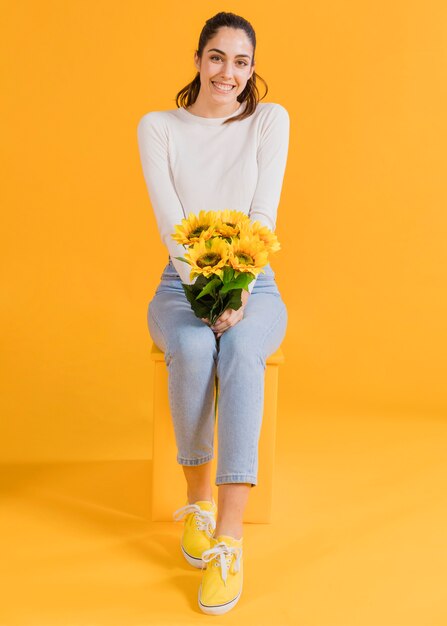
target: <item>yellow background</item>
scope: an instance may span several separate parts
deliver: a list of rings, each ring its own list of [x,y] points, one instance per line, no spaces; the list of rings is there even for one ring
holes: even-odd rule
[[[219,3],[180,3],[56,2],[4,3],[2,10],[1,57],[2,71],[2,241],[1,328],[2,332],[1,411],[3,418],[0,455],[3,462],[146,458],[151,452],[151,369],[146,309],[168,256],[157,231],[140,165],[136,135],[137,122],[146,111],[173,108],[176,92],[194,77],[193,55],[203,21],[223,8]],[[287,361],[280,374],[280,410],[293,427],[294,414],[311,407],[341,411],[418,412],[446,416],[447,306],[446,220],[447,61],[446,4],[441,2],[317,2],[275,3],[275,10],[250,1],[232,9],[250,18],[258,36],[257,71],[270,85],[266,101],[280,102],[288,109],[291,121],[289,157],[278,216],[278,234],[283,248],[271,261],[289,311],[289,330],[283,346]]]
[[[447,5],[442,1],[316,0],[295,3],[250,1],[224,6],[213,1],[165,3],[43,0],[2,2],[0,19],[1,109],[1,257],[0,484],[1,626],[193,624],[209,619],[196,608],[200,574],[187,565],[180,551],[181,529],[172,522],[151,523],[152,368],[146,312],[168,256],[156,228],[139,158],[136,129],[145,112],[175,107],[174,95],[196,75],[192,57],[203,22],[220,10],[235,11],[251,21],[258,37],[257,70],[270,86],[266,101],[280,102],[289,110],[291,125],[289,157],[278,216],[278,234],[283,249],[271,260],[289,313],[289,329],[282,347],[287,361],[280,367],[274,519],[270,525],[244,524],[244,591],[238,606],[214,624],[273,626],[445,626],[446,502],[447,255],[446,251]]]

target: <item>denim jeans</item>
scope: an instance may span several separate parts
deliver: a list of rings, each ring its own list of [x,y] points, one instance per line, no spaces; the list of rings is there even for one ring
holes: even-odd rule
[[[267,357],[278,349],[285,335],[288,316],[286,306],[279,292],[270,263],[264,267],[265,274],[260,273],[245,308],[242,320],[222,333],[218,343],[212,329],[194,314],[184,292],[180,278],[170,258],[148,307],[148,328],[153,341],[164,353],[164,359],[168,369],[168,394],[177,447],[177,463],[184,465],[199,465],[210,461],[214,455],[213,445],[216,416],[215,409],[215,383],[218,378],[217,408],[218,454],[215,484],[234,483],[250,483],[252,487],[257,484],[258,462],[258,445],[263,415],[265,370]]]

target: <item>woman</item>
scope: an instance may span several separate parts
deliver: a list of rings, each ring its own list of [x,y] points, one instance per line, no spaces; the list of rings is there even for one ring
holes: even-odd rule
[[[259,103],[254,60],[256,38],[252,26],[244,19],[232,13],[220,12],[207,21],[201,33],[194,61],[198,71],[194,80],[176,95],[177,109],[149,112],[142,117],[138,126],[138,141],[144,175],[161,237],[169,252],[169,259],[148,309],[148,326],[153,341],[164,351],[169,377],[169,398],[178,451],[177,460],[183,467],[187,485],[187,503],[173,514],[175,520],[185,519],[181,545],[184,556],[191,565],[204,569],[199,590],[199,607],[207,614],[221,614],[234,607],[242,592],[242,544],[243,514],[251,487],[257,485],[258,443],[262,422],[266,358],[278,349],[285,335],[287,323],[287,310],[279,292],[269,263],[242,293],[242,306],[237,310],[226,310],[213,326],[195,316],[183,290],[182,282],[190,284],[190,266],[174,257],[183,256],[185,249],[171,238],[175,226],[191,212],[230,209],[242,211],[274,230],[287,157],[289,136],[289,117],[285,107],[274,103]],[[217,484],[218,488],[218,511],[212,495],[210,468],[213,455],[214,415],[214,385],[216,375],[219,383]]]

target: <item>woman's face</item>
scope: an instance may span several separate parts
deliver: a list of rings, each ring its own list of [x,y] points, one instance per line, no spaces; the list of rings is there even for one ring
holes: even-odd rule
[[[195,52],[195,64],[200,73],[201,86],[199,96],[205,99],[210,103],[228,106],[236,102],[237,97],[245,88],[247,82],[252,75],[255,68],[251,65],[253,52],[252,45],[244,30],[227,27],[221,27],[217,33],[204,47],[201,61]],[[219,89],[219,83],[224,86]]]

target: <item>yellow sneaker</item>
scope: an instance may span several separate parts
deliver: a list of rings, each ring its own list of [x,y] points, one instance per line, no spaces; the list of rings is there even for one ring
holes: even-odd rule
[[[206,564],[198,594],[198,603],[201,610],[205,613],[213,615],[220,615],[232,609],[238,601],[242,593],[243,577],[243,562],[242,558],[243,538],[239,539],[226,535],[220,535],[216,538],[211,537],[211,548],[202,553],[202,559]]]
[[[179,521],[186,517],[181,542],[182,553],[189,564],[197,568],[202,568],[203,564],[201,556],[203,552],[210,547],[210,541],[216,526],[217,506],[213,497],[213,501],[198,501],[194,503],[188,503],[174,512],[173,516],[175,521]]]

